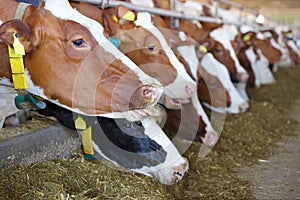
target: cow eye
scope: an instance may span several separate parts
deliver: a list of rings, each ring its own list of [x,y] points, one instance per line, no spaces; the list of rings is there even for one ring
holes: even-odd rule
[[[155,51],[157,49],[156,46],[152,45],[153,46],[148,46],[148,49],[151,51]]]
[[[213,51],[215,51],[215,53],[221,54],[222,52],[222,50],[217,48]]]
[[[76,39],[78,40],[74,40],[73,43],[74,45],[79,46],[83,44],[83,39]]]

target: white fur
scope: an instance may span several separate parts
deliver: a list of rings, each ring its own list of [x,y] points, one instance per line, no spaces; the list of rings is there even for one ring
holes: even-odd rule
[[[295,52],[300,58],[300,51],[295,42],[291,40],[288,40],[287,43],[287,45],[293,49],[294,52],[295,50]]]
[[[193,77],[196,82],[198,81],[197,73],[198,69],[199,62],[197,56],[196,57],[195,46],[193,45],[189,45],[191,46],[179,46],[177,49],[178,51],[184,59],[188,64]]]
[[[258,69],[256,70],[259,72],[258,75],[259,82],[263,85],[268,84],[272,84],[276,82],[275,78],[269,67],[269,62],[267,58],[263,55],[260,49],[258,49],[257,51],[258,55],[259,53],[260,59],[256,61],[256,65]]]
[[[180,31],[178,35],[179,35],[180,40],[184,42],[185,40],[186,42],[187,37],[186,39],[186,34],[184,32]]]
[[[219,42],[228,50],[229,50],[231,58],[232,58],[235,63],[235,67],[239,75],[248,77],[248,75],[246,71],[241,65],[238,59],[232,46],[231,41],[235,41],[234,40],[238,32],[236,26],[232,25],[224,25],[220,28],[216,29],[210,33],[210,36],[214,38],[215,40]],[[246,91],[246,78],[245,81],[241,82],[236,85],[236,88],[241,95],[245,100],[249,100],[249,98]]]
[[[255,53],[253,49],[253,47],[249,47],[251,48],[248,48],[245,52],[246,55],[249,61],[250,61],[251,67],[253,71],[255,78],[255,86],[258,87],[261,85],[260,79],[258,78],[259,76],[259,74],[256,63],[257,62]]]
[[[210,33],[210,36],[220,43],[228,50],[229,50],[231,57],[234,60],[236,69],[237,69],[237,73],[246,73],[246,71],[240,64],[233,48],[231,44],[231,40],[232,42],[235,38],[238,32],[236,26],[232,25],[223,25],[223,26],[217,29],[216,29]]]
[[[238,92],[235,87],[232,83],[230,79],[229,73],[226,67],[221,63],[215,59],[211,53],[207,53],[203,58],[201,61],[201,65],[204,68],[211,74],[218,77],[220,81],[228,92],[230,96],[231,103],[230,107],[225,110],[232,113],[240,113],[239,106],[243,104],[247,104],[247,103],[241,96]]]

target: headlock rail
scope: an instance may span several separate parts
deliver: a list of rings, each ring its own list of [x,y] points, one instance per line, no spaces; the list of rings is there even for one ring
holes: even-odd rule
[[[212,5],[216,6],[215,8],[216,14],[215,12],[215,17],[199,16],[189,15],[178,12],[172,10],[168,10],[159,8],[152,8],[133,4],[128,2],[113,0],[74,0],[72,1],[85,2],[94,5],[103,9],[109,7],[116,7],[122,5],[132,10],[140,12],[147,12],[163,16],[171,17],[173,20],[180,19],[196,20],[204,22],[209,22],[221,24],[235,24],[225,19],[218,18],[218,11],[219,3],[226,4],[232,7],[234,7],[240,11],[240,17],[239,22],[234,25],[240,26],[242,23],[242,13],[247,13],[256,17],[260,14],[256,11],[245,7],[240,4],[233,2],[229,0],[211,0]],[[274,20],[273,20],[268,17],[266,19],[271,23],[265,22],[264,26],[270,27],[270,24],[274,24]],[[250,25],[258,29],[262,28],[256,22],[254,19]],[[171,0],[171,3],[175,4],[176,1]],[[175,8],[175,5],[171,7]]]
[[[178,12],[157,8],[152,8],[141,6],[134,5],[130,3],[121,1],[99,0],[73,0],[75,1],[84,2],[92,4],[97,6],[101,8],[112,7],[116,7],[122,5],[132,10],[140,12],[147,12],[164,16],[170,17],[183,19],[196,20],[205,22],[222,23],[226,23],[224,20],[217,18],[202,16],[198,16],[188,15]]]

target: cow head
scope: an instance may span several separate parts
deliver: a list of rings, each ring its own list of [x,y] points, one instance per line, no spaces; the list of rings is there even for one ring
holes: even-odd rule
[[[168,44],[164,36],[151,22],[151,17],[149,13],[138,13],[136,18],[131,21],[122,19],[122,15],[130,10],[122,6],[116,8],[105,10],[103,14],[101,15],[102,11],[95,7],[90,5],[89,9],[83,9],[81,4],[76,3],[72,5],[77,8],[82,13],[100,22],[103,21],[104,26],[110,37],[117,38],[119,45],[119,49],[135,62],[145,73],[159,80],[164,86],[166,95],[170,100],[175,99],[179,100],[175,107],[179,107],[182,99],[187,99],[196,88],[195,82],[187,75],[182,64],[178,61]],[[97,15],[91,14],[90,10],[95,10],[99,10]],[[103,17],[100,21],[99,16]]]
[[[272,39],[274,43],[277,40],[271,37],[273,37],[272,34],[269,34],[269,38],[264,35],[257,33],[259,34],[252,35],[251,40],[250,40],[252,45],[256,48],[260,49],[265,57],[266,57],[271,64],[274,64],[279,61],[282,55],[281,51],[273,46],[272,43]]]
[[[17,20],[8,21],[2,24],[0,28],[0,37],[2,41],[2,48],[6,45],[11,45],[13,41],[13,34],[17,35],[19,39],[25,48],[26,54],[24,58],[26,69],[28,85],[29,85],[28,91],[72,110],[89,115],[95,115],[113,112],[120,112],[132,109],[148,108],[157,103],[161,93],[161,86],[159,82],[143,73],[133,62],[123,55],[104,37],[102,26],[96,22],[80,14],[69,6],[68,1],[61,1],[47,0],[44,8],[38,8],[32,7],[26,10],[23,21]],[[7,66],[1,66],[1,68],[7,68]]]
[[[103,16],[104,23],[105,29],[111,37],[117,38],[120,43],[118,48],[127,56],[132,60],[146,73],[150,76],[155,78],[161,82],[165,87],[175,81],[177,75],[177,71],[171,63],[158,38],[146,29],[141,26],[136,26],[134,22],[127,20],[122,23],[119,21],[113,20],[115,19],[113,16],[117,17],[119,10],[123,9],[126,11],[130,11],[126,8],[121,6],[116,8],[105,10]]]

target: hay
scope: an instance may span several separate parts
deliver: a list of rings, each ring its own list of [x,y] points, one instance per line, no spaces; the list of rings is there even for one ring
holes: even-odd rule
[[[293,130],[296,126],[296,122],[288,117],[290,108],[294,101],[299,98],[300,84],[300,67],[281,69],[275,74],[277,80],[276,84],[248,90],[251,105],[250,110],[245,113],[236,115],[228,114],[226,118],[225,126],[220,139],[213,151],[204,158],[199,158],[197,154],[200,144],[193,144],[184,155],[189,159],[191,167],[187,175],[179,184],[171,186],[163,186],[156,181],[143,175],[120,171],[109,167],[105,161],[90,161],[83,159],[82,154],[78,153],[72,159],[61,159],[33,164],[27,167],[15,166],[9,169],[0,171],[0,199],[156,199],[254,199],[250,192],[251,186],[250,182],[239,179],[237,173],[241,167],[257,164],[260,159],[266,159],[273,154],[272,150],[278,141],[283,141],[292,136]]]

